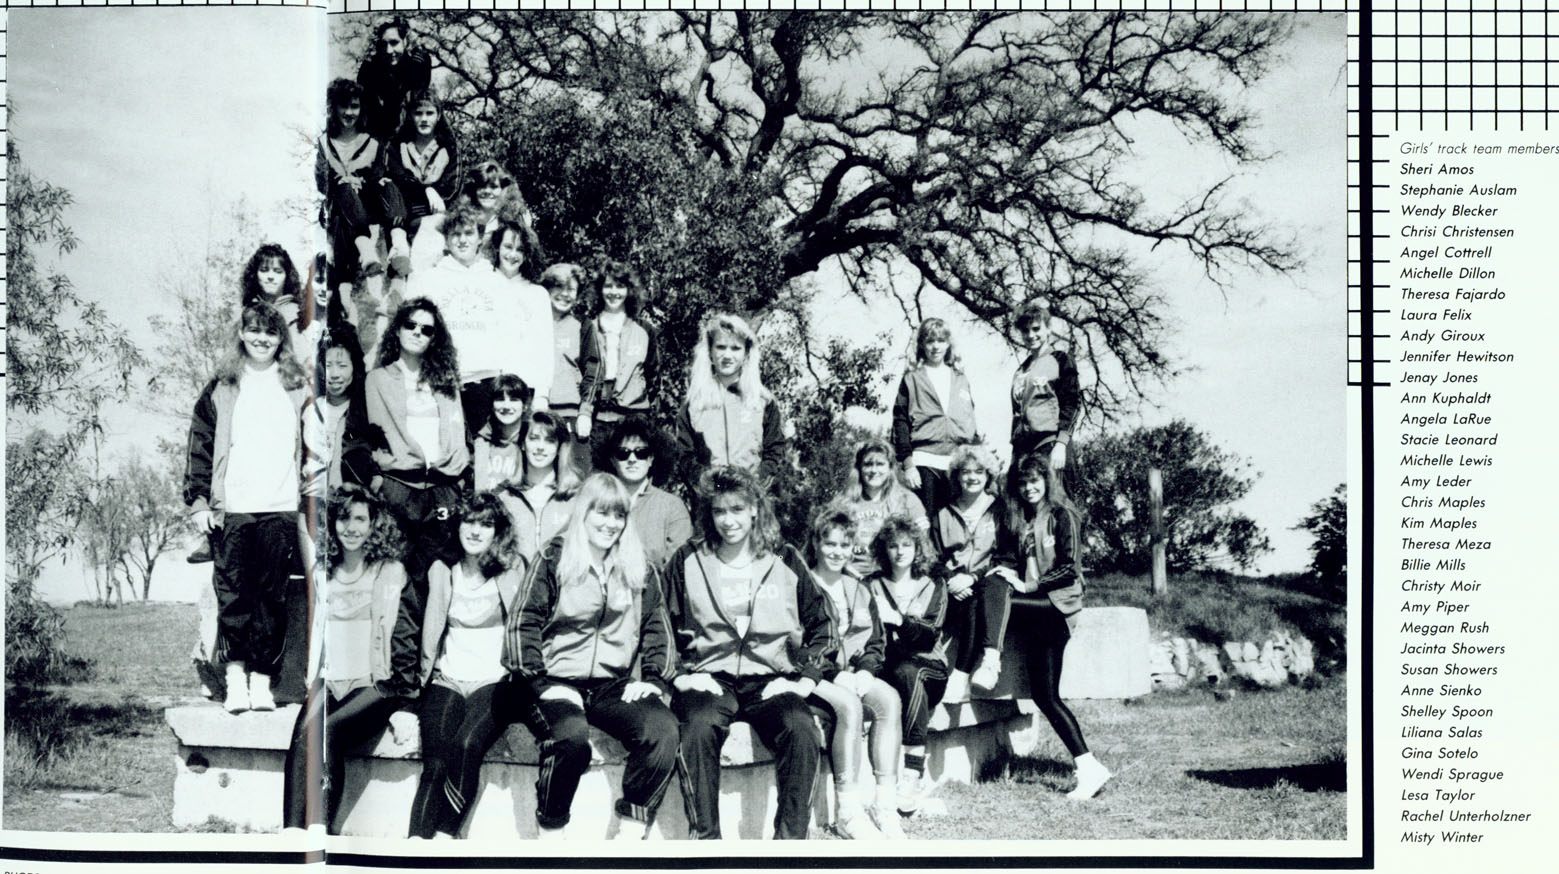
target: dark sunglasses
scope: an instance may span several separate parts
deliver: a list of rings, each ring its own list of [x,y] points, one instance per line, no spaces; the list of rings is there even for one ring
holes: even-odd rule
[[[435,336],[436,330],[436,326],[429,324],[408,323],[401,325],[401,330],[407,330],[424,337],[431,338]]]
[[[614,453],[614,458],[618,461],[639,460],[648,460],[653,459],[654,454],[648,447],[634,448],[619,447]]]

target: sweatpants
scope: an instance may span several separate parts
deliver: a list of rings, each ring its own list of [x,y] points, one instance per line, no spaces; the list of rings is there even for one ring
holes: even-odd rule
[[[432,484],[422,488],[409,485],[387,474],[381,484],[380,495],[402,529],[408,544],[407,567],[425,568],[455,540],[454,509],[461,499],[461,492],[454,482]]]
[[[217,600],[218,631],[214,663],[243,661],[250,671],[274,676],[278,670],[286,629],[286,598],[288,581],[299,560],[297,553],[298,525],[296,512],[238,513],[228,512],[215,542],[213,585]]]
[[[423,768],[410,812],[409,837],[432,838],[435,832],[458,834],[470,805],[474,801],[482,758],[502,728],[488,734],[484,727],[493,725],[495,698],[502,704],[500,689],[509,685],[505,680],[475,688],[464,694],[438,682],[430,683],[422,694],[419,716]],[[466,739],[479,736],[489,738],[475,754],[470,786],[462,786],[458,778],[472,752]]]
[[[905,661],[892,666],[887,673],[887,680],[899,694],[902,704],[903,733],[902,742],[904,746],[925,746],[931,713],[941,701],[947,684],[948,672],[944,666],[914,661]]]
[[[986,647],[1001,650],[1010,613],[1012,587],[1002,578],[991,572],[976,578],[971,596],[961,600],[950,597],[945,624],[956,640],[956,651],[953,661],[954,668],[971,672],[979,663]]]
[[[721,835],[718,806],[721,774],[720,751],[733,720],[743,719],[774,753],[778,801],[775,824],[775,839],[806,839],[811,817],[811,796],[821,754],[821,737],[805,700],[790,692],[763,699],[762,691],[775,676],[754,676],[732,680],[716,677],[723,690],[719,696],[702,691],[677,691],[672,708],[681,722],[681,783],[691,839],[719,839]]]
[[[940,509],[948,505],[952,501],[954,490],[953,475],[949,470],[920,466],[916,467],[921,479],[921,487],[914,490],[930,519],[935,519]]]
[[[1052,606],[1043,606],[1031,612],[1037,615],[1034,626],[1026,632],[1030,638],[1027,660],[1031,696],[1070,753],[1074,758],[1088,751],[1078,721],[1059,695],[1059,686],[1063,663],[1063,654],[1070,637],[1070,629],[1064,615]]]
[[[327,692],[323,681],[315,681],[295,723],[284,765],[283,826],[303,828],[323,822],[330,834],[336,834],[336,820],[344,785],[345,757],[342,751],[365,741],[383,729],[399,706],[401,699],[383,696],[372,686],[354,689],[339,699]],[[318,764],[322,757],[326,767],[326,779],[321,781]]]
[[[590,765],[589,726],[596,726],[622,743],[628,752],[622,782],[623,795],[614,808],[619,816],[651,824],[677,765],[679,725],[675,716],[657,696],[630,702],[622,701],[622,694],[630,680],[625,678],[574,681],[547,680],[552,687],[569,686],[582,695],[583,707],[570,700],[547,696],[544,689],[537,701],[540,723],[531,727],[539,742],[541,758],[537,785],[537,821],[543,828],[561,828],[569,822],[572,803],[580,780]]]

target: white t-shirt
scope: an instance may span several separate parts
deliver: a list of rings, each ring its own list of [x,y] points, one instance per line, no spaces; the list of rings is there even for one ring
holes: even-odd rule
[[[230,512],[252,513],[297,511],[299,499],[299,468],[296,454],[297,446],[298,414],[281,382],[279,368],[275,365],[259,371],[244,368],[239,377],[239,388],[233,409],[227,465],[224,478],[225,509]]]
[[[439,413],[436,397],[430,385],[420,380],[418,375],[403,370],[403,382],[406,392],[407,430],[409,436],[421,449],[425,465],[429,465],[444,457],[441,451]]]
[[[603,380],[616,378],[618,371],[622,332],[626,321],[626,312],[613,313],[602,312],[597,320],[604,340],[602,354],[603,361],[602,376]]]

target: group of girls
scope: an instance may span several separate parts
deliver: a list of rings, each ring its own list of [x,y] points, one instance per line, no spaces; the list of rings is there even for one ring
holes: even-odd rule
[[[1032,303],[1018,318],[1028,353],[1013,380],[1013,463],[1005,479],[974,426],[973,397],[944,322],[926,319],[894,405],[891,440],[864,443],[837,498],[818,509],[802,550],[782,542],[767,486],[787,458],[782,413],[759,379],[759,339],[738,315],[706,314],[670,440],[647,422],[658,342],[632,269],[555,264],[530,281],[539,250],[512,175],[489,161],[460,179],[460,161],[399,18],[382,25],[359,83],[332,83],[330,126],[319,147],[328,224],[361,245],[356,287],[375,278],[380,230],[407,296],[386,320],[335,290],[341,252],[316,257],[308,292],[281,246],[262,246],[245,270],[236,344],[195,406],[185,490],[198,526],[212,533],[217,634],[208,658],[221,668],[228,711],[274,709],[273,680],[294,652],[307,689],[286,767],[285,825],[339,827],[344,750],[384,729],[408,741],[416,711],[424,768],[408,821],[413,838],[458,835],[478,792],[482,758],[509,724],[524,723],[541,742],[536,828],[542,837],[561,835],[589,757],[589,725],[617,737],[629,755],[611,834],[643,839],[672,778],[679,778],[692,837],[718,838],[719,752],[732,720],[746,720],[775,754],[779,799],[775,836],[806,837],[813,780],[822,764],[819,720],[830,727],[837,830],[847,837],[899,836],[926,793],[926,728],[939,701],[997,685],[1014,592],[1040,596],[1027,625],[1030,692],[1077,761],[1077,797],[1092,797],[1108,778],[1058,694],[1062,653],[1081,604],[1078,515],[1062,483],[1079,396],[1076,367],[1053,342],[1048,307]],[[309,579],[312,598],[288,597],[289,572]],[[661,489],[675,462],[692,476]],[[311,772],[324,750],[325,780]],[[864,764],[860,740],[871,717]]]

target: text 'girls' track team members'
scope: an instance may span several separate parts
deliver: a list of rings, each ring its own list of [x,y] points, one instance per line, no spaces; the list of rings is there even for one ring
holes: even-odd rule
[[[286,593],[289,576],[299,570],[301,411],[309,396],[309,383],[292,353],[288,328],[283,316],[271,305],[258,301],[243,308],[234,345],[195,404],[189,435],[183,494],[198,532],[220,532],[215,536],[213,585],[217,602],[217,639],[211,660],[223,666],[226,684],[225,707],[231,712],[275,709],[271,681],[280,667],[286,627]]]
[[[382,429],[388,449],[375,451],[374,458],[380,474],[374,487],[400,522],[416,555],[431,555],[442,549],[449,535],[450,516],[461,495],[458,486],[469,464],[464,418],[458,398],[458,365],[455,351],[436,304],[420,297],[404,303],[393,318],[380,345],[380,366],[368,374],[365,391],[369,421]],[[426,567],[418,557],[415,568]]]
[[[344,789],[345,749],[376,735],[388,723],[398,743],[411,740],[410,711],[401,709],[416,693],[416,676],[393,677],[391,652],[406,575],[400,560],[405,546],[398,526],[379,502],[355,488],[335,492],[329,504],[330,527],[325,537],[325,560],[315,569],[315,599],[308,660],[308,697],[295,723],[284,766],[283,828],[302,828],[323,823],[331,833],[338,833],[337,817]],[[324,759],[327,778],[322,785],[318,779],[319,760]]]
[[[317,190],[325,197],[324,208],[337,266],[352,260],[347,245],[355,246],[355,257],[363,277],[383,274],[377,248],[378,230],[385,220],[379,182],[384,176],[384,151],[382,143],[361,126],[363,89],[349,79],[335,79],[327,89],[328,116],[325,134],[318,139],[315,171]]]
[[[587,320],[582,338],[581,367],[582,377],[580,414],[575,433],[599,447],[611,442],[612,430],[628,416],[649,413],[650,387],[655,379],[657,362],[655,338],[637,317],[643,305],[643,291],[635,273],[621,262],[609,262],[597,278],[591,309],[594,316]],[[597,453],[594,462],[596,467],[606,467],[607,460]]]
[[[505,624],[521,587],[526,564],[515,548],[513,526],[499,499],[484,491],[467,498],[457,507],[458,533],[456,544],[427,570],[427,596],[420,626],[422,694],[419,714],[423,768],[411,810],[409,836],[416,838],[457,835],[476,792],[475,779],[485,747],[477,755],[477,768],[471,769],[467,757],[473,748],[467,739],[486,736],[494,718],[494,700],[507,673],[502,664]],[[462,779],[468,769],[474,777],[468,786]]]
[[[559,836],[569,821],[575,792],[592,759],[588,728],[593,725],[620,741],[628,752],[622,779],[622,794],[614,807],[616,839],[644,840],[677,767],[679,722],[660,698],[669,691],[671,634],[658,575],[648,562],[628,519],[629,492],[612,474],[595,473],[584,481],[564,535],[550,542],[528,576],[506,632],[505,665],[531,685],[540,719],[533,729],[542,752],[537,785],[537,821],[542,838]]]
[[[951,467],[957,489],[951,503],[938,512],[929,532],[951,600],[947,623],[957,641],[948,699],[962,701],[963,682],[988,691],[999,679],[1002,646],[1010,612],[1012,568],[1017,565],[1018,542],[1003,500],[992,491],[998,467],[994,456],[982,446],[962,446],[954,452]]]
[[[812,576],[824,595],[840,650],[813,693],[813,699],[822,701],[835,716],[830,754],[837,799],[836,831],[850,839],[905,838],[896,807],[896,784],[901,748],[901,717],[899,693],[877,676],[884,663],[884,632],[869,585],[845,571],[856,541],[856,526],[849,513],[838,507],[824,510],[811,527]],[[860,741],[866,711],[872,716],[868,754],[876,786],[875,796],[861,784]]]
[[[669,557],[693,537],[691,517],[681,499],[657,486],[652,480],[659,462],[665,457],[662,433],[641,416],[623,421],[613,432],[603,450],[618,478],[629,491],[629,524],[635,529],[650,564],[658,570],[662,569]],[[661,465],[662,471],[670,465]]]
[[[549,541],[563,531],[572,510],[571,502],[578,490],[579,479],[570,458],[574,450],[570,436],[556,418],[544,411],[533,411],[526,417],[520,439],[520,465],[516,475],[496,492],[515,525],[515,537],[519,553],[527,563],[532,562]]]
[[[1012,458],[1017,459],[1041,450],[1052,468],[1066,467],[1068,447],[1080,407],[1081,396],[1078,372],[1070,356],[1055,346],[1051,313],[1048,303],[1042,300],[1032,300],[1025,304],[1018,316],[1017,325],[1028,354],[1014,375],[1012,386]]]
[[[925,794],[926,737],[932,711],[941,702],[947,684],[950,638],[944,629],[948,600],[944,583],[929,575],[931,558],[925,534],[912,518],[897,516],[888,518],[872,543],[881,571],[870,583],[886,636],[885,675],[900,697],[903,717],[903,765],[897,795],[897,810],[906,817],[918,811]]]
[[[698,538],[671,557],[666,570],[666,593],[680,674],[675,678],[673,708],[682,723],[682,790],[692,839],[719,839],[720,751],[734,719],[747,720],[758,738],[774,752],[778,800],[774,826],[776,839],[806,839],[812,789],[820,757],[821,738],[806,701],[838,651],[824,599],[799,555],[781,542],[778,522],[756,475],[742,468],[715,467],[700,476],[695,524]]]
[[[856,523],[856,542],[849,566],[852,573],[860,579],[870,578],[879,567],[870,547],[874,537],[887,517],[898,515],[912,518],[924,530],[929,528],[928,515],[920,500],[897,480],[892,462],[892,449],[886,442],[873,439],[865,442],[857,449],[851,474],[845,488],[836,495],[833,502],[846,508]]]
[[[710,466],[734,466],[759,473],[765,480],[774,478],[785,461],[785,442],[780,411],[772,395],[763,387],[759,373],[760,348],[755,334],[741,317],[716,312],[704,318],[689,375],[688,400],[679,417],[676,428],[677,448],[681,457],[690,460],[698,471]]]
[[[983,442],[975,424],[973,396],[968,378],[961,369],[946,322],[938,318],[927,318],[917,331],[915,360],[902,378],[895,400],[892,417],[892,440],[895,454],[910,488],[914,490],[928,516],[933,515],[950,501],[954,490],[950,477],[951,455],[958,445]]]
[[[498,273],[483,253],[480,215],[470,201],[460,200],[445,214],[444,231],[448,253],[432,267],[412,274],[407,291],[412,298],[425,298],[437,305],[459,354],[462,407],[469,426],[473,432],[488,412],[493,381],[502,373],[518,374],[529,387],[551,384],[552,344],[532,339],[529,349],[517,343],[515,334],[532,316],[522,306],[513,286]],[[544,324],[550,330],[550,316]]]
[[[388,141],[400,124],[400,110],[408,94],[428,89],[431,77],[431,61],[427,54],[415,45],[408,21],[404,16],[394,15],[381,22],[375,29],[372,53],[359,68],[356,81],[362,87],[364,128],[382,141]]]
[[[1039,592],[1047,601],[1037,609],[1037,621],[1021,630],[1029,638],[1028,667],[1030,695],[1072,755],[1076,766],[1077,785],[1068,795],[1074,798],[1090,798],[1110,779],[1111,772],[1089,751],[1077,720],[1059,695],[1064,651],[1082,606],[1084,585],[1081,570],[1080,514],[1061,489],[1059,470],[1049,467],[1043,454],[1020,458],[1011,482],[1014,493],[1009,500],[1019,509],[1020,543],[1024,574],[1012,581],[1017,592]]]

